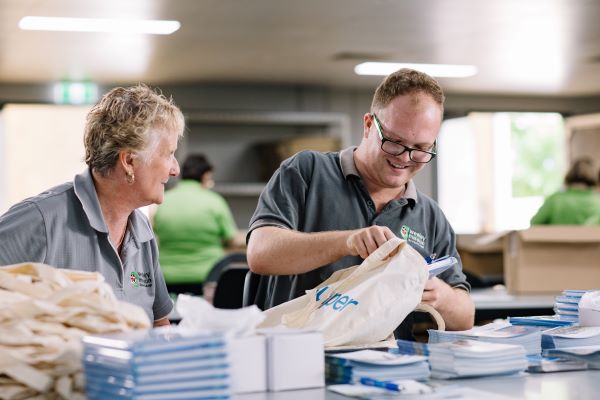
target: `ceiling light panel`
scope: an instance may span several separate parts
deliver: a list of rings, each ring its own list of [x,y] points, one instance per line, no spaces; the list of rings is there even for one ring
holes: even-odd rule
[[[151,20],[129,19],[108,19],[86,18],[51,17],[33,16],[26,16],[21,19],[18,24],[19,28],[26,30],[53,31],[78,32],[103,32],[129,34],[149,34],[166,35],[171,34],[178,30],[181,25],[178,21],[170,20]]]

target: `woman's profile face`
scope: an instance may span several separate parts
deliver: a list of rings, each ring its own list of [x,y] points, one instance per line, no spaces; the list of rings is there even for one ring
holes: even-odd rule
[[[148,135],[158,135],[159,139],[155,149],[146,162],[138,157],[135,172],[135,181],[132,188],[136,193],[139,198],[140,207],[156,203],[157,204],[163,203],[165,186],[171,176],[177,176],[180,171],[179,165],[175,157],[178,141],[178,132],[174,130],[169,130],[165,128],[150,128],[155,130]]]

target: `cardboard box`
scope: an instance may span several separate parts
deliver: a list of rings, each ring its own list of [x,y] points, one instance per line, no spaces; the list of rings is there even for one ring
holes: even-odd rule
[[[600,288],[600,227],[584,226],[534,226],[525,230],[511,232],[506,239],[504,249],[504,269],[505,281],[508,291],[512,293],[557,293],[566,289],[577,289],[584,290]]]
[[[259,156],[261,162],[260,167],[260,175],[261,179],[268,181],[278,167],[280,166],[281,162],[299,152],[305,150],[312,150],[324,152],[335,151],[340,150],[341,142],[340,137],[331,136],[324,134],[317,135],[313,134],[305,134],[276,141],[257,144],[256,146]]]
[[[492,234],[463,234],[457,235],[457,249],[462,260],[463,270],[483,279],[487,277],[503,277],[503,239],[506,234],[506,232]]]
[[[267,337],[267,385],[269,391],[276,391],[324,387],[325,381],[324,348],[323,337],[320,332],[273,328],[259,331]]]
[[[244,337],[237,337],[233,338],[228,341],[228,349],[230,365],[232,388],[232,393],[236,394],[254,392],[263,392],[267,390],[267,378],[266,337],[259,335]]]

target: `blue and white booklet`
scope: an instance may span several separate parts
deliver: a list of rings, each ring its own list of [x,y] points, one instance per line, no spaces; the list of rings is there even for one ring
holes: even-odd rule
[[[510,374],[521,372],[527,369],[528,364],[523,346],[519,345],[483,342],[471,340],[458,340],[454,341],[429,345],[429,360],[431,367],[431,378],[446,379],[455,378]]]
[[[543,328],[537,326],[517,325],[512,325],[503,322],[501,323],[493,323],[474,328],[464,331],[441,331],[432,329],[428,330],[429,336],[429,344],[448,342],[464,339],[491,343],[514,344],[522,345],[525,349],[528,355],[540,354],[541,350],[541,332]]]
[[[581,299],[584,294],[591,290],[563,290],[562,294],[555,297],[554,312],[559,315],[561,319],[574,322],[575,323],[579,323],[579,315],[578,306]]]
[[[569,326],[567,327],[560,327],[547,330],[542,333],[542,347],[544,350],[549,349],[562,349],[571,347],[588,346],[600,346],[600,327]]]
[[[544,351],[544,355],[551,357],[558,357],[558,358],[586,363],[591,368],[596,369],[600,369],[600,345],[595,345],[593,346],[584,346],[570,347],[559,349],[549,349]]]
[[[427,358],[423,356],[394,354],[387,352],[372,350],[362,350],[344,353],[327,354],[325,363],[326,379],[329,383],[359,383],[362,378],[368,378],[382,381],[389,380],[409,379],[418,380],[425,380],[429,378],[429,366],[427,362]]]
[[[145,400],[191,399],[196,398],[227,399],[231,394],[231,379],[228,353],[223,333],[216,332],[190,333],[177,328],[165,327],[148,330],[141,330],[109,335],[87,336],[82,339],[83,347],[83,362],[86,385],[86,394],[88,399],[114,399],[123,398]]]
[[[586,362],[573,359],[562,358],[559,356],[554,357],[538,355],[527,356],[529,365],[528,366],[528,372],[541,373],[551,372],[572,371],[583,370],[587,369],[588,365]]]
[[[527,325],[544,327],[553,328],[551,327],[571,326],[575,322],[563,319],[560,315],[541,315],[539,316],[527,316],[509,317],[508,320],[512,325]]]
[[[457,259],[452,256],[445,256],[441,258],[428,261],[429,279],[440,274],[458,263]]]

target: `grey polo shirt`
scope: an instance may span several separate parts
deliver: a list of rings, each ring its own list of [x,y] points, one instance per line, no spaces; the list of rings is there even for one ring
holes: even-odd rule
[[[440,208],[431,198],[417,191],[413,182],[409,181],[404,196],[390,202],[377,214],[372,200],[355,166],[353,155],[355,147],[350,147],[338,153],[323,153],[312,151],[301,152],[283,162],[270,180],[260,197],[256,210],[250,222],[249,236],[256,227],[273,226],[305,232],[316,232],[338,230],[353,230],[374,225],[387,226],[399,237],[404,239],[424,257],[434,254],[438,257],[452,255],[460,261],[455,245],[455,234]],[[328,278],[334,271],[362,263],[360,257],[346,257],[302,275],[261,277],[261,286],[263,290],[264,303],[259,304],[266,309],[302,295]],[[438,276],[453,287],[459,287],[469,291],[470,287],[460,264]]]
[[[0,266],[26,262],[39,262],[61,268],[96,271],[102,274],[119,299],[140,305],[152,320],[162,319],[170,313],[172,306],[160,268],[157,245],[148,220],[140,211],[136,210],[130,215],[122,248],[122,260],[108,239],[108,229],[104,221],[90,170],[75,176],[73,182],[65,183],[15,205],[0,217]]]

